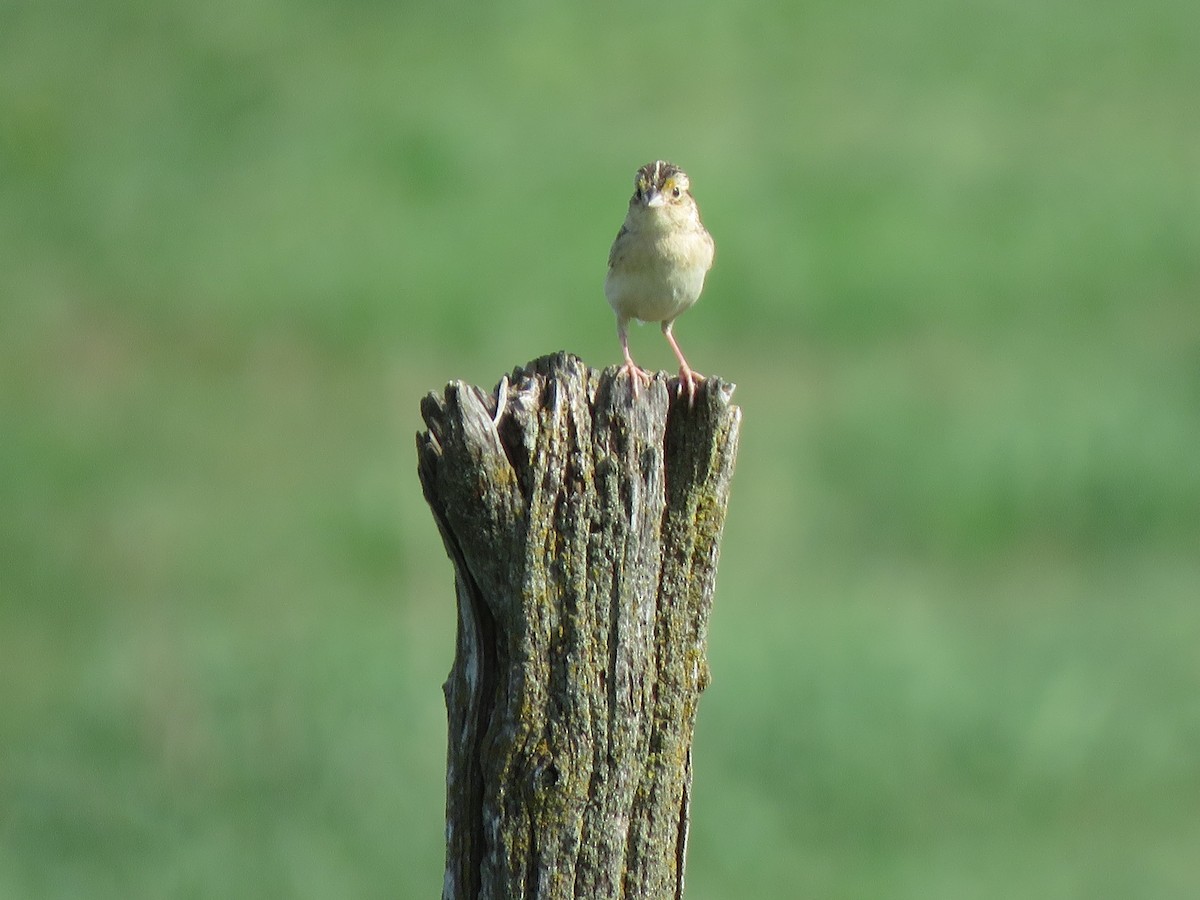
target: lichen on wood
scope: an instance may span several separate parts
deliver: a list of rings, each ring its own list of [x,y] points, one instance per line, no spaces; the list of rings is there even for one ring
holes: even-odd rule
[[[633,397],[629,379],[617,369],[595,370],[561,352],[514,370],[491,394],[457,381],[421,402],[427,431],[418,435],[419,475],[455,572],[458,624],[454,664],[444,688],[448,712],[446,863],[443,900],[591,900],[681,897],[691,787],[691,746],[698,696],[708,683],[707,630],[741,414],[731,403],[732,385],[712,377],[699,387],[693,404],[677,396],[662,373]]]

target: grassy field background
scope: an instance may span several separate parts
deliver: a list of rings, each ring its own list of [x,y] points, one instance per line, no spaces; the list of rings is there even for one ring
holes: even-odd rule
[[[638,165],[660,156],[686,166],[719,251],[705,296],[675,330],[695,366],[734,381],[746,417],[709,646],[714,680],[699,709],[689,898],[1176,898],[1200,888],[1200,169],[1200,10],[1193,1],[994,3],[486,4],[127,1],[77,6],[23,3],[0,10],[0,897],[433,897],[440,893],[445,732],[440,686],[453,656],[452,576],[414,475],[419,396],[457,377],[490,386],[515,364],[563,348],[598,366],[619,361],[613,318],[601,294],[604,263]],[[673,362],[656,328],[633,333],[634,355],[653,368]]]

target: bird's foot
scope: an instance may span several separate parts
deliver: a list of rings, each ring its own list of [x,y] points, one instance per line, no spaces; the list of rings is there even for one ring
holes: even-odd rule
[[[696,385],[705,382],[705,377],[684,364],[680,369],[678,384],[679,395],[682,396],[685,391],[687,392],[689,408],[693,407]]]
[[[632,359],[627,359],[619,371],[623,371],[629,375],[632,395],[634,398],[638,397],[641,384],[645,384],[648,388],[653,378],[650,373],[642,369],[633,363]]]

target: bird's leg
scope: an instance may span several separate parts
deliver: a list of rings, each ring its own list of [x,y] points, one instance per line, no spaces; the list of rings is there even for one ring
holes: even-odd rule
[[[628,318],[618,316],[618,334],[622,347],[625,363],[621,368],[629,374],[631,385],[632,395],[637,398],[639,391],[640,383],[644,382],[648,387],[651,381],[649,373],[643,370],[634,363],[628,345]]]
[[[693,405],[695,389],[696,384],[704,381],[704,377],[690,368],[672,333],[673,320],[663,322],[662,327],[663,334],[665,335],[680,363],[679,387],[681,393],[686,389],[689,400],[689,408]]]

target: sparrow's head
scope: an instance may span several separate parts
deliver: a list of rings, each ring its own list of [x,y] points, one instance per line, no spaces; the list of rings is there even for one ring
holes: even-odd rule
[[[659,160],[640,167],[635,176],[635,189],[630,206],[639,206],[649,209],[677,207],[687,207],[693,203],[689,190],[690,183],[687,174],[681,169],[669,162]]]

